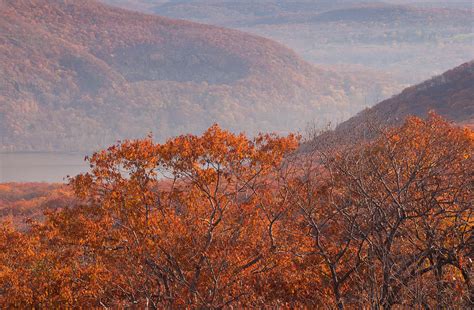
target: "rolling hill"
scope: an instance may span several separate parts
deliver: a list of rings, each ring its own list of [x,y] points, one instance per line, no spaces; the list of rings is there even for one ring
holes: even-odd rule
[[[271,40],[233,30],[139,13],[111,7],[91,0],[73,1],[47,0],[8,0],[0,2],[0,119],[1,151],[88,151],[103,147],[119,139],[141,137],[152,131],[158,140],[186,132],[198,132],[215,122],[233,130],[245,129],[249,134],[267,130],[283,132],[300,128],[307,122],[315,119],[338,120],[346,118],[367,105],[367,96],[384,96],[383,78],[374,83],[372,75],[341,75],[329,70],[314,67],[298,57],[293,51]]]
[[[410,115],[426,118],[430,112],[434,112],[446,119],[461,126],[474,127],[474,60],[459,66],[420,84],[407,88],[398,95],[383,101],[374,106],[359,113],[355,116],[337,126],[334,131],[327,132],[317,137],[312,145],[324,144],[329,142],[329,145],[350,143],[365,138],[371,138],[376,130],[382,127],[399,125]]]
[[[451,121],[461,124],[465,124],[474,123],[474,61],[470,61],[420,84],[408,88],[398,95],[383,101],[373,107],[362,112],[350,119],[339,125],[339,128],[352,127],[360,122],[361,119],[371,117],[389,124],[396,124],[402,122],[406,116],[411,115],[426,117],[429,111],[433,111],[438,114]]]
[[[277,41],[293,49],[306,60],[316,65],[342,65],[346,67],[357,65],[361,73],[367,70],[389,73],[393,77],[394,83],[413,85],[445,71],[459,64],[470,60],[474,52],[473,16],[472,1],[427,1],[387,0],[383,1],[345,0],[330,1],[326,0],[268,0],[264,1],[232,0],[225,1],[207,0],[166,1],[158,0],[102,0],[109,3],[174,18],[178,18],[233,28],[263,36]]]

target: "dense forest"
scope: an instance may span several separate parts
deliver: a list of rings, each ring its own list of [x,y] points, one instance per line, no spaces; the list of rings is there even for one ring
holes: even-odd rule
[[[317,131],[312,135],[314,139],[310,144],[329,144],[337,145],[348,143],[353,143],[354,137],[358,139],[370,138],[377,134],[379,128],[401,124],[407,116],[413,115],[424,118],[432,111],[459,125],[474,128],[474,61],[470,61],[422,83],[406,88],[399,94],[359,113],[348,120],[337,125],[334,131],[326,131],[320,135]]]
[[[474,131],[454,126],[434,114],[427,119],[409,118],[399,127],[383,129],[375,139],[347,146],[305,153],[296,152],[300,137],[264,134],[252,139],[223,130],[215,124],[200,136],[186,134],[157,145],[150,138],[126,141],[90,156],[91,172],[73,177],[68,185],[76,198],[73,206],[63,200],[40,221],[29,221],[27,226],[19,229],[6,222],[0,230],[0,305],[16,308],[96,307],[191,308],[286,307],[374,308],[468,308],[473,302],[472,263],[474,244],[472,203]]]
[[[75,199],[69,187],[63,184],[39,183],[0,183],[0,219],[3,221],[8,221],[20,228],[25,228],[25,219],[44,220],[44,211],[58,209],[66,204],[72,205]]]
[[[142,14],[106,6],[95,1],[19,0],[6,0],[0,5],[0,121],[1,151],[90,151],[105,147],[121,139],[142,137],[151,131],[162,141],[168,137],[189,132],[202,132],[214,122],[225,124],[226,128],[237,131],[244,127],[250,135],[262,130],[282,132],[292,131],[315,119],[341,121],[375,101],[399,90],[399,86],[388,83],[389,77],[381,74],[375,83],[371,74],[340,74],[328,69],[315,67],[301,59],[291,50],[271,40],[233,30]]]

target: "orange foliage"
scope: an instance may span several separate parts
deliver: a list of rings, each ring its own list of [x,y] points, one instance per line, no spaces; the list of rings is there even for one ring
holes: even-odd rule
[[[409,119],[404,126],[387,131],[374,141],[329,153],[301,154],[294,152],[298,146],[298,136],[261,135],[253,140],[225,131],[214,125],[201,136],[187,135],[172,139],[163,144],[155,144],[151,138],[124,142],[90,156],[91,172],[73,178],[71,184],[81,205],[49,213],[44,223],[32,223],[26,232],[18,232],[5,224],[0,235],[0,304],[13,307],[117,307],[132,306],[160,308],[287,307],[316,307],[359,308],[365,306],[401,307],[464,306],[469,305],[472,267],[469,258],[472,247],[472,159],[474,142],[472,131],[456,128],[434,116],[427,120]]]
[[[17,226],[23,226],[25,218],[42,219],[44,210],[59,208],[71,204],[73,199],[71,191],[65,185],[59,184],[37,183],[0,183],[0,219],[7,219],[13,222]]]

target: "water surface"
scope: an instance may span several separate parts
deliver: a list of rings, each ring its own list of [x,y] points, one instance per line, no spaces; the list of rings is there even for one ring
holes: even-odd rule
[[[79,173],[88,171],[88,165],[84,160],[84,155],[80,154],[60,153],[0,153],[0,182],[64,182],[67,175],[73,176]]]

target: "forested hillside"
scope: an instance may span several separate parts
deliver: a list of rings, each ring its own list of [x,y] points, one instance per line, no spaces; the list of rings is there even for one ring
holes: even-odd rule
[[[172,1],[150,0],[102,0],[109,3],[175,18],[179,18],[238,29],[273,39],[290,47],[307,60],[315,64],[337,66],[338,70],[344,70],[353,65],[360,72],[371,71],[375,78],[373,71],[389,73],[393,79],[392,84],[415,84],[441,73],[459,64],[470,60],[474,53],[473,14],[472,1],[407,1],[390,0],[386,1],[340,0],[336,1],[320,0],[304,0],[300,1],[282,0],[251,1],[244,0],[222,1],[204,0]]]
[[[386,77],[374,83],[370,75],[340,75],[331,71],[315,68],[296,56],[294,52],[270,40],[232,30],[132,12],[107,6],[94,1],[24,0],[8,0],[1,3],[0,88],[0,117],[1,151],[37,150],[90,151],[124,138],[141,137],[152,131],[158,140],[184,132],[200,132],[216,121],[233,130],[244,128],[251,134],[261,130],[269,130],[283,132],[303,127],[305,122],[316,119],[342,120],[367,105],[367,98],[383,96],[394,91],[381,85]]]
[[[404,121],[407,116],[414,115],[421,117],[426,117],[430,111],[434,112],[455,123],[466,126],[474,126],[474,61],[470,61],[420,84],[407,88],[400,94],[391,98],[381,102],[373,107],[362,112],[337,126],[335,132],[339,137],[348,136],[358,130],[367,131],[372,126],[381,127],[399,124]]]
[[[72,191],[64,184],[38,183],[0,183],[0,221],[9,221],[17,227],[21,229],[26,227],[26,220],[30,219],[39,220],[44,220],[44,212],[67,206],[71,206],[73,201]]]
[[[302,152],[309,152],[316,148],[320,150],[332,148],[339,148],[344,145],[348,145],[366,140],[371,140],[383,133],[387,127],[400,125],[408,116],[427,117],[433,113],[441,116],[456,126],[474,128],[474,61],[470,61],[422,83],[407,88],[397,95],[361,112],[336,126],[334,130],[317,128],[311,131],[307,141],[301,147]]]

